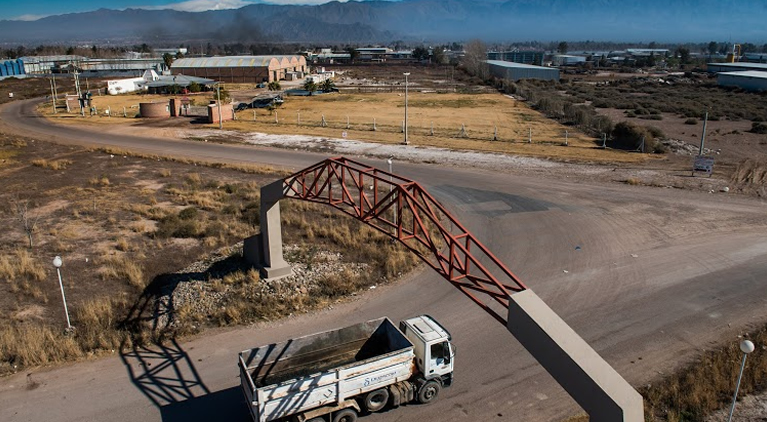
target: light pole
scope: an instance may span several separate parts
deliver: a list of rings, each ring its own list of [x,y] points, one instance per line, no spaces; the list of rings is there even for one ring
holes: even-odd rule
[[[53,264],[56,268],[57,273],[60,286],[61,293],[66,317],[67,325],[67,331],[71,331],[72,327],[71,326],[66,300],[64,292],[62,279],[60,269],[62,265],[62,260],[60,256],[56,256],[53,261]]]
[[[409,144],[408,137],[408,76],[410,75],[409,71],[402,74],[405,76],[405,109],[404,132],[404,144],[407,145]]]
[[[744,370],[747,355],[752,352],[753,352],[755,348],[753,343],[748,340],[743,340],[740,344],[740,348],[743,353],[743,357],[734,395],[732,404],[728,419],[728,422],[731,422],[733,415],[735,407],[740,384]]]
[[[219,123],[219,127],[220,131],[223,128],[222,119],[221,101],[220,98],[220,82],[216,84],[217,98],[218,119]]]

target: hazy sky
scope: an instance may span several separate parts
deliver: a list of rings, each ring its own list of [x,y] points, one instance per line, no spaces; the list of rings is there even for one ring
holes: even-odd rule
[[[106,2],[102,0],[34,0],[30,1],[10,0],[0,0],[0,19],[35,20],[45,16],[69,13],[90,11],[102,8],[119,9],[132,8],[155,9],[172,9],[186,11],[202,11],[206,10],[239,8],[249,4],[258,3],[285,4],[317,4],[326,3],[331,0],[189,0],[185,1],[175,0],[111,0]]]

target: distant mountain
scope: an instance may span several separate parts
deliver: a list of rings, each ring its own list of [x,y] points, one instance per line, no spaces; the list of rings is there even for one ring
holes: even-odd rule
[[[54,43],[132,43],[189,42],[207,40],[238,42],[278,41],[308,43],[372,43],[396,40],[455,41],[478,37],[487,41],[534,40],[595,40],[661,42],[727,40],[758,43],[767,42],[767,26],[763,23],[767,12],[767,2],[762,0],[467,0],[405,0],[400,2],[372,1],[340,3],[336,1],[316,6],[299,6],[256,4],[237,9],[193,13],[168,10],[147,10],[129,9],[121,11],[102,9],[91,12],[53,16],[30,22],[0,20],[0,42],[7,44]]]

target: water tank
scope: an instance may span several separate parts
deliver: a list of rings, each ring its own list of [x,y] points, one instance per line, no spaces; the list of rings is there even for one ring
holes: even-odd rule
[[[12,68],[12,74],[14,75],[18,75],[22,74],[20,72],[18,63],[15,61],[11,62],[8,62],[11,64]]]
[[[17,59],[17,62],[19,66],[20,72],[19,74],[22,75],[26,74],[26,73],[23,60],[19,59]]]
[[[8,74],[6,69],[5,62],[0,62],[0,76],[7,76]]]

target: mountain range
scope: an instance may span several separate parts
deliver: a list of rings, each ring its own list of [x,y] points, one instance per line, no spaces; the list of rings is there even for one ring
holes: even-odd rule
[[[435,42],[464,40],[478,38],[488,41],[571,40],[686,42],[723,41],[763,43],[767,41],[767,26],[763,23],[767,12],[767,0],[572,0],[405,0],[399,1],[332,2],[315,6],[255,4],[236,9],[199,12],[131,9],[121,10],[100,9],[95,11],[52,16],[34,21],[0,21],[0,43],[9,44],[131,43],[144,42],[155,45],[163,43],[185,43],[198,41],[241,42],[353,43],[358,44],[383,43],[395,40]]]

